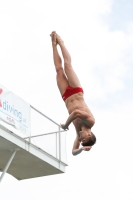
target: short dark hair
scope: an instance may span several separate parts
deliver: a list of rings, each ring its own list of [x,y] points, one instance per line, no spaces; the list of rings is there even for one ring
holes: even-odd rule
[[[82,143],[82,146],[93,146],[96,142],[96,137],[91,131],[92,136],[90,137],[89,138],[87,142],[86,143]]]

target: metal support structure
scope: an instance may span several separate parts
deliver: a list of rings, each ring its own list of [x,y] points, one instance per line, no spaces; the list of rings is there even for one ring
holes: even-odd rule
[[[1,171],[0,180],[0,184],[1,182],[6,172],[7,172],[19,180],[23,180],[24,179],[37,177],[50,175],[55,174],[57,174],[65,172],[65,166],[67,166],[67,164],[66,163],[62,161],[63,154],[61,150],[63,149],[63,145],[61,145],[62,140],[61,136],[61,132],[64,132],[68,130],[63,130],[63,129],[60,124],[57,123],[32,106],[30,104],[30,108],[31,108],[38,113],[56,125],[56,131],[47,133],[40,134],[32,136],[32,132],[30,130],[30,133],[28,137],[20,136],[13,126],[13,128],[8,127],[4,125],[0,125],[0,146],[3,152],[0,156],[1,162],[0,161],[1,167]],[[50,135],[55,134],[52,138],[56,139],[56,155],[52,153],[51,154],[45,150],[41,149],[37,146],[33,144],[32,143],[32,138],[48,135],[52,134]],[[17,150],[20,150],[20,154],[16,156],[17,157],[15,157]],[[21,166],[20,165],[21,162],[25,162],[24,164],[25,167]],[[6,164],[5,157],[9,156],[7,163]],[[18,163],[16,162],[12,162],[14,158],[14,156],[16,161],[18,158]],[[27,161],[26,163],[25,161],[25,157],[26,157]],[[31,164],[35,162],[34,166]],[[32,170],[30,169],[33,168]]]
[[[15,155],[17,151],[16,149],[12,154],[7,164],[4,169],[2,174],[0,178],[0,183],[2,180],[2,179],[7,171]]]

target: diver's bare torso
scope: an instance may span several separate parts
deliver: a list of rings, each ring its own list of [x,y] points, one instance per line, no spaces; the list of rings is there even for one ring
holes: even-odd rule
[[[65,103],[69,113],[70,115],[73,111],[78,110],[83,111],[87,113],[94,118],[93,115],[88,107],[85,102],[83,97],[83,93],[79,92],[80,93],[77,93],[71,96],[65,100]],[[89,126],[87,127],[87,123],[81,119],[79,118],[75,118],[77,119],[73,120],[73,123],[75,127],[76,131],[78,137],[80,137],[79,133],[82,129],[86,127],[86,128],[89,128]]]

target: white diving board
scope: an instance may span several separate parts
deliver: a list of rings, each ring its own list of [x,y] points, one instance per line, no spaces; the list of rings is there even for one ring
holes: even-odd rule
[[[57,127],[58,131],[52,132],[48,134],[58,134],[58,138],[56,135],[56,146],[58,146],[56,154],[58,156],[54,156],[49,153],[31,142],[31,138],[36,137],[38,136],[31,136],[27,138],[22,138],[9,128],[1,124],[0,125],[0,170],[2,173],[0,179],[0,183],[5,173],[8,173],[14,177],[19,180],[29,179],[32,178],[45,176],[64,173],[65,172],[65,168],[67,165],[61,158],[61,139],[60,132],[64,132],[64,130],[60,131],[60,125],[59,125],[55,122],[31,106],[31,108],[48,119],[49,120],[57,125]],[[42,134],[45,138],[45,134]],[[41,138],[41,134],[39,135]]]

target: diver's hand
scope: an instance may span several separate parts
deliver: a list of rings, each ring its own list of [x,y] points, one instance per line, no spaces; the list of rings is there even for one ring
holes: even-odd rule
[[[93,147],[89,146],[84,146],[83,145],[82,150],[87,151],[88,151]]]
[[[67,130],[69,130],[69,127],[68,126],[64,124],[60,124],[62,129]]]

